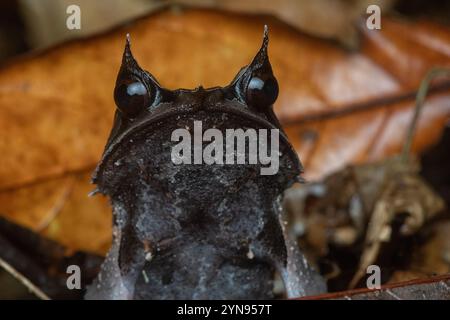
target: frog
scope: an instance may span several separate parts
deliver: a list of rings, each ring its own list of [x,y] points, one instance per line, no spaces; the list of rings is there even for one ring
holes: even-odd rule
[[[142,69],[132,54],[130,38],[128,33],[114,91],[114,99],[116,107],[113,125],[102,156],[92,177],[97,192],[109,197],[112,209],[113,223],[112,244],[97,277],[87,289],[85,299],[274,299],[274,279],[276,275],[282,280],[285,297],[299,297],[327,292],[325,282],[316,269],[311,267],[286,228],[282,202],[284,190],[301,181],[303,166],[272,108],[279,94],[278,82],[274,75],[268,54],[268,29],[265,25],[262,44],[251,62],[240,70],[228,86],[220,87],[170,90],[162,86],[151,73]],[[181,128],[192,131],[195,122],[201,122],[204,129],[211,128],[224,132],[229,129],[276,130],[279,134],[279,170],[273,174],[261,174],[261,163],[221,164],[174,164],[172,151],[176,142],[172,139],[174,131]]]

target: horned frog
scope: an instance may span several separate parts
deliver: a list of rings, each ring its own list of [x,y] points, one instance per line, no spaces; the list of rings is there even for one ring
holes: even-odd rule
[[[273,297],[273,281],[275,272],[280,273],[288,298],[325,292],[325,286],[321,277],[311,268],[285,230],[281,205],[283,191],[299,180],[302,166],[273,112],[272,106],[278,95],[278,85],[268,58],[268,32],[265,26],[262,46],[250,64],[242,69],[228,86],[223,87],[169,90],[162,87],[152,75],[140,67],[132,55],[128,36],[113,96],[117,107],[113,127],[102,157],[93,176],[99,192],[109,196],[113,210],[113,243],[97,278],[87,291],[86,298],[91,299],[265,299]],[[223,133],[228,129],[275,129],[279,131],[279,171],[269,176],[260,174],[261,164],[174,164],[171,151],[176,143],[171,138],[174,130],[181,128],[192,130],[194,123],[200,121],[204,129],[213,128]]]

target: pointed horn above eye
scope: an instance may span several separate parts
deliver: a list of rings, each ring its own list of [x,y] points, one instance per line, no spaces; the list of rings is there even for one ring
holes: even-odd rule
[[[140,68],[132,53],[131,48],[131,40],[130,35],[128,32],[126,36],[126,41],[122,59],[122,68],[133,69],[137,68],[141,69]]]
[[[264,24],[264,28],[263,39],[261,47],[255,56],[250,64],[251,69],[254,70],[259,69],[265,66],[271,67],[270,66],[268,55],[269,33],[268,26]]]
[[[273,77],[272,68],[269,60],[268,53],[269,35],[268,26],[264,25],[263,39],[262,44],[259,50],[256,54],[253,59],[248,65],[241,69],[235,77],[230,84],[230,86],[241,100],[245,100],[245,93],[248,84],[250,80],[253,76],[257,76],[262,79],[266,79],[269,77]]]
[[[123,53],[121,66],[117,77],[116,84],[122,80],[131,78],[140,80],[142,82],[147,84],[152,83],[160,87],[159,83],[152,74],[140,67],[140,66],[134,57],[131,48],[131,39],[129,34],[127,32],[126,37],[125,47]]]

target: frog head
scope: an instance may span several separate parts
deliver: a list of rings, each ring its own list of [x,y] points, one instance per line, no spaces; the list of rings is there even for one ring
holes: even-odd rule
[[[274,270],[278,270],[287,277],[289,253],[280,217],[282,192],[297,181],[302,170],[301,164],[273,111],[279,88],[268,57],[268,34],[266,26],[262,45],[253,60],[238,72],[235,78],[225,87],[168,90],[161,86],[154,76],[140,67],[132,54],[128,36],[114,91],[114,99],[117,107],[113,127],[102,157],[93,176],[99,192],[109,196],[113,209],[113,244],[98,279],[88,292],[88,298],[268,298],[272,296],[272,282]]]

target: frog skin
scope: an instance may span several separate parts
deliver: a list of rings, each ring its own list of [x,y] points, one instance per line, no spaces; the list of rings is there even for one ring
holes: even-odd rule
[[[302,166],[273,112],[272,106],[278,96],[278,86],[267,55],[268,35],[266,26],[262,46],[251,63],[242,69],[231,83],[225,87],[168,90],[162,87],[150,73],[141,69],[132,55],[128,36],[114,93],[117,108],[113,127],[103,155],[92,178],[98,191],[110,197],[113,210],[113,243],[96,280],[88,287],[86,299],[261,299],[274,298],[273,281],[275,272],[280,273],[288,298],[322,293],[326,291],[323,279],[311,268],[285,230],[281,203],[284,190],[299,180]],[[177,128],[192,129],[194,121],[202,121],[203,129],[216,128],[223,132],[229,128],[279,129],[279,172],[273,175],[260,175],[260,164],[219,165],[193,164],[176,165],[171,161],[172,133]]]

